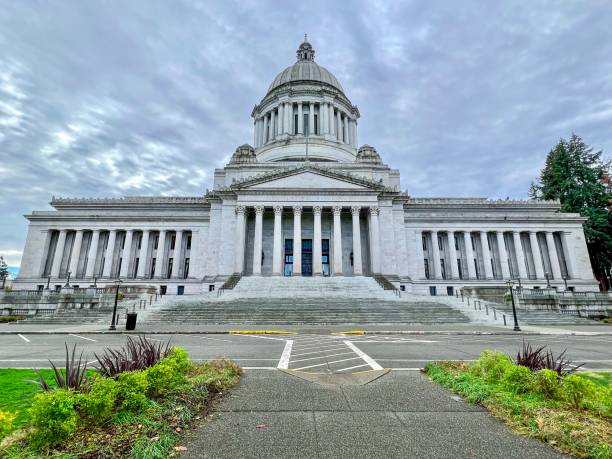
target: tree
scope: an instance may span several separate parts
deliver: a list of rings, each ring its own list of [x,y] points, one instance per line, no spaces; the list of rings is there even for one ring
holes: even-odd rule
[[[7,278],[9,274],[8,267],[2,256],[0,256],[0,278],[2,281],[2,289],[6,288],[5,287],[6,278]]]
[[[602,158],[603,151],[594,152],[577,134],[573,134],[569,141],[562,138],[548,154],[544,167],[537,181],[531,185],[529,192],[530,197],[540,199],[558,199],[564,212],[578,213],[588,219],[584,224],[585,235],[592,264],[596,276],[607,291],[609,287],[609,279],[612,269],[612,218],[611,214],[612,204],[612,181],[610,175],[610,162]]]

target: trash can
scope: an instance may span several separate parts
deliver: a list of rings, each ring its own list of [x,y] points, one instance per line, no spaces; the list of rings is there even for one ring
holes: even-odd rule
[[[127,313],[126,322],[126,330],[135,330],[137,318],[137,313],[133,312],[131,313]]]

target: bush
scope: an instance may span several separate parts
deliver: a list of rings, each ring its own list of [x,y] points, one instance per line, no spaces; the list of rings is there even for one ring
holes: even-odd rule
[[[50,359],[49,362],[53,370],[53,376],[56,387],[62,389],[73,389],[79,391],[82,387],[86,380],[87,363],[83,358],[83,353],[82,351],[77,362],[76,357],[76,343],[70,354],[66,342],[65,344],[65,369],[61,370],[57,368],[55,364]],[[38,385],[45,391],[51,391],[55,389],[45,380],[40,371],[34,370],[40,381],[31,381]]]
[[[206,386],[208,391],[214,393],[227,390],[236,384],[243,371],[238,364],[230,360],[220,359],[207,362],[203,364],[193,366],[192,371],[195,375],[193,379],[193,383],[195,387],[201,387]]]
[[[554,370],[560,377],[572,373],[583,365],[572,365],[571,361],[565,358],[566,351],[564,351],[556,357],[551,351],[545,351],[545,345],[534,350],[529,343],[523,342],[523,349],[518,351],[516,360],[516,364],[524,366],[534,372],[545,369]]]
[[[111,416],[114,408],[118,390],[118,385],[115,380],[98,376],[94,378],[93,382],[88,392],[81,393],[77,397],[77,402],[81,415],[88,421],[95,424],[104,422]]]
[[[77,426],[78,415],[75,409],[75,398],[72,391],[64,389],[59,389],[54,391],[41,393],[36,395],[30,409],[31,422],[34,429],[31,438],[32,445],[36,448],[47,446],[57,445],[67,439],[75,430]]]
[[[183,373],[187,371],[190,367],[189,356],[186,350],[177,347],[171,349],[167,357],[164,358],[163,361],[168,363],[177,371]]]
[[[164,358],[170,355],[172,350],[169,346],[169,340],[166,344],[161,342],[157,344],[143,336],[139,336],[137,341],[128,335],[126,346],[118,349],[106,349],[104,353],[100,356],[94,354],[100,366],[98,372],[104,376],[109,376],[113,377],[121,373],[146,369],[158,363]]]
[[[118,376],[117,383],[117,399],[122,410],[134,412],[141,412],[149,403],[147,396],[148,384],[147,374],[142,371],[120,373]]]
[[[530,369],[526,367],[518,365],[512,365],[505,373],[502,382],[505,388],[516,393],[526,393],[532,389],[534,381],[534,375]]]
[[[555,399],[560,397],[560,389],[559,376],[556,371],[549,369],[545,369],[535,373],[534,387],[534,392],[541,395],[546,398]]]
[[[503,378],[505,374],[513,365],[512,360],[503,353],[495,351],[484,351],[476,362],[472,366],[472,372],[481,376],[488,382],[500,382]]]
[[[172,392],[187,381],[183,372],[177,371],[171,362],[166,362],[164,358],[160,363],[145,370],[147,376],[148,392],[151,397],[159,397]]]
[[[579,408],[583,407],[586,400],[596,398],[598,393],[596,385],[591,381],[578,375],[569,375],[563,378],[561,384],[561,394],[564,400],[566,401],[575,408]]]
[[[0,411],[0,440],[10,433],[12,430],[14,421],[16,417],[16,414],[10,412]]]

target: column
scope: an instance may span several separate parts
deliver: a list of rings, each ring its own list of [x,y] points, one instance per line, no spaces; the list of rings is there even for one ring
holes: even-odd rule
[[[254,121],[254,128],[253,126],[254,132],[253,130],[254,136],[253,145],[256,149],[258,146],[258,123],[256,118]]]
[[[497,231],[496,233],[501,266],[502,272],[502,279],[510,279],[510,274],[508,262],[508,255],[506,250],[503,231]]]
[[[283,207],[279,205],[274,207],[274,222],[273,245],[273,265],[272,274],[276,276],[280,276],[282,271],[282,217]]]
[[[59,277],[59,274],[65,246],[65,242],[67,234],[67,230],[62,229],[59,234],[54,256],[51,273],[51,277],[55,277],[55,278]]]
[[[311,102],[309,105],[309,135],[314,135],[316,131],[315,127],[314,114],[314,103]]]
[[[281,136],[283,132],[284,112],[284,104],[280,103],[278,107],[277,126],[277,136]]]
[[[293,206],[294,217],[293,232],[293,276],[301,276],[301,253],[302,249],[301,234],[301,220],[302,206]]]
[[[369,207],[370,219],[370,226],[371,242],[370,240],[372,272],[375,274],[381,274],[380,263],[380,249],[379,226],[379,207]]]
[[[175,244],[173,255],[173,263],[171,275],[172,278],[179,278],[180,272],[181,263],[182,247],[183,231],[177,229],[176,233]]]
[[[303,134],[304,132],[303,119],[303,107],[302,102],[298,102],[298,134]]]
[[[432,254],[433,258],[432,262],[430,266],[431,274],[431,279],[442,279],[441,272],[440,253],[439,248],[438,235],[438,231],[430,231],[431,238]]]
[[[262,232],[263,218],[264,206],[255,206],[255,229],[254,236],[253,269],[253,275],[261,275],[262,255]]]
[[[357,119],[353,120],[353,144],[356,149],[358,146],[357,124]]]
[[[548,249],[550,261],[552,272],[552,277],[555,279],[560,280],[562,276],[561,274],[560,265],[558,257],[554,240],[553,232],[546,231],[546,238]]]
[[[96,260],[97,252],[99,241],[100,230],[94,230],[92,233],[92,237],[90,245],[89,252],[87,258],[87,265],[85,271],[85,278],[91,278],[93,277]]]
[[[536,275],[536,279],[545,279],[542,259],[539,247],[539,244],[536,231],[531,231],[529,232],[532,257],[534,262],[534,266]]]
[[[126,230],[126,237],[123,251],[122,256],[122,262],[120,271],[119,276],[124,278],[128,276],[128,271],[131,253],[131,248],[133,236],[133,230]]]
[[[234,273],[242,274],[244,270],[245,234],[245,226],[246,208],[243,206],[237,206],[235,210],[236,215],[235,252],[235,262]]]
[[[274,108],[270,113],[270,127],[269,131],[270,131],[269,139],[272,140],[275,138],[276,130],[276,114]]]
[[[143,232],[141,244],[141,248],[139,254],[139,261],[138,270],[136,274],[137,278],[144,278],[146,274],[146,268],[148,256],[148,250],[150,234],[150,230],[143,230]]]
[[[260,147],[262,144],[263,123],[263,119],[258,117],[256,127],[257,125],[257,147]]]
[[[333,229],[334,249],[333,253],[334,259],[334,275],[338,276],[343,274],[342,248],[341,229],[341,216],[342,206],[334,206],[332,210],[333,210]]]
[[[287,102],[283,105],[285,105],[284,111],[285,119],[283,129],[284,129],[284,133],[289,134],[293,131],[291,131],[292,104],[288,102]]]
[[[329,133],[329,125],[328,127],[329,119],[329,104],[327,103],[322,103],[319,110],[321,127],[320,132],[323,136]]]
[[[155,278],[161,278],[164,276],[165,252],[166,230],[160,230],[159,233],[157,247],[155,257],[156,257],[156,261],[153,276]]]
[[[266,113],[263,120],[263,130],[262,141],[262,145],[264,145],[269,141],[268,128],[268,114]]]
[[[416,264],[417,272],[417,279],[425,279],[424,261],[425,255],[424,257],[423,242],[423,231],[417,229],[415,232],[415,252],[416,260],[418,260]]]
[[[77,270],[80,254],[83,236],[83,230],[77,230],[76,232],[74,241],[72,249],[72,254],[70,260],[69,270],[73,278],[76,278],[77,274]]]
[[[351,208],[353,228],[353,274],[357,276],[362,275],[362,260],[361,247],[360,224],[360,213],[361,207],[355,206]]]
[[[337,110],[336,125],[337,140],[342,141],[342,134],[343,130],[342,125],[342,115],[340,110]]]
[[[112,267],[117,230],[110,230],[109,233],[108,239],[105,256],[105,260],[102,275],[105,279],[111,277],[111,271]]]
[[[447,231],[447,235],[449,251],[449,268],[451,272],[451,279],[459,279],[459,274],[455,241],[455,236],[453,231]]]
[[[335,131],[336,133],[335,125],[336,119],[335,121],[334,110],[334,106],[330,102],[329,107],[329,132],[332,137],[335,137]]]
[[[483,256],[484,270],[486,279],[493,279],[493,272],[491,262],[491,257],[488,242],[488,233],[485,231],[481,231],[480,234],[481,244]]]
[[[346,144],[350,144],[351,143],[349,134],[348,125],[348,118],[349,117],[345,116],[343,118],[343,125],[344,141]]]
[[[520,279],[527,279],[528,277],[526,268],[524,252],[519,231],[513,231],[514,243],[517,261]]]
[[[464,243],[466,248],[466,252],[468,275],[468,279],[476,279],[476,272],[474,260],[474,254],[472,244],[471,235],[471,231],[464,231]]]
[[[317,276],[321,276],[323,274],[322,261],[322,237],[321,224],[322,206],[316,206],[313,208],[314,220],[314,229],[313,252],[313,275]]]

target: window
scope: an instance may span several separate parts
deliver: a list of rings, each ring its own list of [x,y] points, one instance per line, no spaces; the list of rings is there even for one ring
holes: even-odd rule
[[[191,248],[191,243],[192,237],[190,234],[187,238],[186,250],[190,250]]]
[[[142,249],[141,248],[143,236],[141,233],[138,238],[138,250]]]
[[[173,235],[171,238],[170,250],[174,250],[175,249],[176,235]]]
[[[430,279],[430,276],[429,263],[428,259],[424,259],[424,265],[425,277],[426,279]]]
[[[497,273],[495,264],[493,259],[490,260],[491,264],[493,278],[497,278]]]
[[[472,250],[476,250],[474,237],[473,233],[470,238],[471,240]]]
[[[489,251],[493,250],[492,249],[491,246],[491,242],[488,236],[488,233],[486,233],[487,243]]]
[[[480,272],[478,260],[475,258],[474,257],[474,262],[476,278],[479,279],[480,279]]]
[[[100,268],[99,269],[98,276],[102,276],[102,275],[104,271],[105,264],[105,260],[104,256],[101,260]]]
[[[310,135],[309,116],[309,114],[307,113],[303,113],[303,131],[304,135]]]
[[[316,113],[314,116],[314,134],[317,135],[319,134],[318,123],[318,116]]]
[[[215,291],[215,285],[213,284],[209,284],[208,289],[209,292],[211,292]]]
[[[61,287],[63,286],[60,285],[56,285],[54,286],[55,292],[59,292],[61,291]]]
[[[156,258],[152,258],[150,272],[149,278],[152,279],[154,278],[156,263]]]
[[[400,289],[401,291],[405,291],[406,290],[406,286],[404,285],[400,285]]]
[[[117,267],[116,272],[116,277],[119,277],[120,273],[121,273],[122,259],[123,258],[119,258]]]
[[[38,292],[42,292],[44,288],[44,285],[37,285],[37,290]]]
[[[168,266],[166,276],[167,279],[171,278],[173,266],[173,258],[169,258],[168,262]]]
[[[136,258],[135,260],[133,272],[133,276],[131,277],[136,277],[138,273],[139,262],[139,258]]]
[[[437,296],[437,291],[436,286],[430,286],[429,289],[430,295],[433,296]]]
[[[427,251],[427,239],[425,235],[423,235],[422,238],[422,242],[423,250],[426,251]]]
[[[437,238],[438,240],[438,247],[440,251],[443,251],[443,247],[442,238],[439,234]]]
[[[157,250],[158,248],[159,238],[159,234],[156,234],[156,235],[154,239],[154,250]]]
[[[183,276],[185,279],[188,278],[190,262],[190,260],[189,258],[185,258],[184,267],[184,272]]]
[[[298,134],[298,114],[295,114],[294,117],[294,134]]]
[[[463,274],[462,261],[459,257],[457,260],[458,275],[459,279],[463,279]]]
[[[441,275],[442,279],[447,279],[446,273],[445,260],[443,259],[440,260]]]
[[[167,286],[165,285],[161,285],[160,288],[160,293],[161,295],[165,295],[167,292]]]
[[[125,247],[126,238],[126,234],[124,234],[122,239],[121,246],[122,251]]]
[[[454,288],[451,286],[447,286],[447,295],[450,296],[454,296]]]
[[[178,286],[177,289],[177,295],[184,295],[184,286]]]

